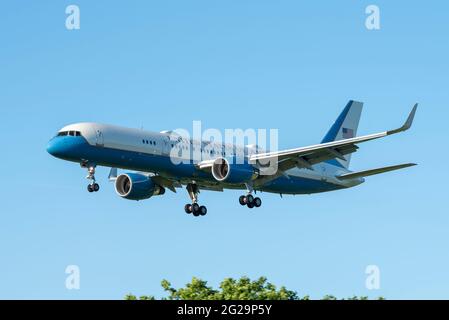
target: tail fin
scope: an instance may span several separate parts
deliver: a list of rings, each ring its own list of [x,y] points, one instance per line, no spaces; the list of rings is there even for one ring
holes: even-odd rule
[[[357,130],[359,123],[363,106],[364,103],[350,100],[339,116],[335,122],[329,130],[321,142],[322,143],[330,142],[345,139],[352,138],[357,135]],[[349,167],[351,156],[350,154],[344,156],[345,160],[338,159],[334,159],[327,162],[346,168]]]

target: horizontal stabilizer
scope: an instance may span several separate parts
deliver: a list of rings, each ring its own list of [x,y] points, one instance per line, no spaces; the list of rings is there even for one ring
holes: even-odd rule
[[[359,178],[374,175],[383,173],[413,166],[417,165],[414,163],[407,163],[409,164],[404,164],[385,167],[374,169],[349,173],[338,176],[337,177],[338,179],[343,180]]]

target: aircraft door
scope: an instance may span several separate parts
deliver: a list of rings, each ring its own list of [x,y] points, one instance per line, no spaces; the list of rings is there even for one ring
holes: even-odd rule
[[[161,141],[162,151],[164,155],[168,156],[170,152],[170,141],[168,137],[165,136],[161,138]]]
[[[104,137],[102,131],[99,129],[97,129],[96,132],[96,145],[100,147],[104,147]]]
[[[164,146],[163,143],[163,139],[157,137],[152,141],[154,141],[153,148],[153,154],[160,155],[163,151]]]

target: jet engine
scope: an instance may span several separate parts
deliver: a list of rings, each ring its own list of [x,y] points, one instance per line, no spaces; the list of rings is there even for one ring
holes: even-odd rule
[[[255,168],[251,165],[247,163],[239,164],[230,164],[228,160],[224,158],[217,158],[213,163],[211,170],[213,176],[217,181],[237,184],[242,183],[248,182],[257,178],[258,174]]]
[[[115,189],[118,195],[126,199],[133,200],[140,200],[147,199],[153,196],[157,195],[161,195],[165,193],[165,189],[161,186],[157,185],[149,176],[143,174],[137,173],[125,173],[127,174],[122,174],[117,177],[115,183]]]

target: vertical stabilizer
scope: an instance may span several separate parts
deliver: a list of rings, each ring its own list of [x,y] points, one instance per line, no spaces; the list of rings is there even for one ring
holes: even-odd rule
[[[329,130],[323,139],[321,143],[331,142],[334,141],[352,138],[356,136],[360,118],[363,106],[364,103],[350,100],[339,116],[335,122]],[[344,156],[345,160],[335,159],[328,161],[330,163],[341,166],[345,168],[349,167],[351,156],[350,154]]]

